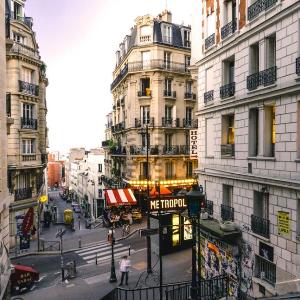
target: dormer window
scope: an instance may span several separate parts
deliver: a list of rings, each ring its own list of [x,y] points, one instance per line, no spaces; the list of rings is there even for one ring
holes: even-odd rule
[[[183,43],[184,47],[188,47],[189,48],[191,47],[190,32],[189,30],[184,30],[183,33]]]
[[[23,16],[22,7],[19,3],[15,2],[13,2],[13,18],[16,20],[21,20],[21,19]]]
[[[164,25],[164,29],[163,38],[164,42],[167,43],[171,44],[172,42],[172,26],[166,25]]]
[[[148,26],[144,26],[140,27],[140,42],[143,43],[151,42],[152,31],[152,27]]]

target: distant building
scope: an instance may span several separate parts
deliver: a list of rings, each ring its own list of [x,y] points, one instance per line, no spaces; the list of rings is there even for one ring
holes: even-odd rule
[[[49,153],[48,156],[47,171],[48,177],[47,175],[48,183],[48,187],[52,188],[54,187],[58,187],[64,185],[65,179],[65,163],[63,160],[57,160],[57,158],[61,157],[55,153]]]
[[[45,192],[45,175],[44,171],[47,163],[47,149],[48,145],[46,117],[47,110],[46,99],[46,88],[48,84],[48,80],[46,76],[46,65],[41,59],[35,33],[32,28],[33,24],[32,18],[26,16],[24,10],[25,0],[12,0],[6,2],[6,94],[7,121],[8,147],[8,184],[10,193],[14,196],[14,200],[10,206],[10,246],[15,246],[15,241],[19,242],[20,226],[23,217],[28,212],[30,208],[34,208],[34,225],[36,221],[36,211],[39,196]]]

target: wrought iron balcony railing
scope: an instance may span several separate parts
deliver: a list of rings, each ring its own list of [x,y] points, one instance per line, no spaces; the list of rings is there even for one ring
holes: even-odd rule
[[[263,11],[268,9],[274,5],[277,1],[278,0],[259,0],[257,1],[248,7],[248,20],[250,21],[260,14]]]
[[[126,147],[122,146],[117,146],[110,149],[110,154],[113,155],[126,155]]]
[[[17,201],[21,200],[28,199],[32,198],[32,188],[30,187],[28,188],[23,188],[15,189],[14,192],[14,200]]]
[[[251,230],[255,233],[264,237],[269,238],[270,233],[269,230],[270,225],[270,221],[261,217],[255,215],[251,215]]]
[[[235,145],[233,144],[222,144],[221,147],[221,156],[234,156],[235,154]]]
[[[137,95],[139,96],[137,97],[151,97],[151,90],[150,89],[146,89],[148,90],[138,91]]]
[[[164,90],[164,97],[167,97],[176,98],[176,91]]]
[[[296,73],[299,77],[300,75],[300,58],[299,56],[296,60]]]
[[[255,255],[255,272],[254,270],[255,277],[265,280],[271,284],[274,285],[276,284],[276,265],[272,262],[258,255]]]
[[[135,146],[130,146],[129,151],[130,155],[147,155],[147,148],[146,146],[139,146],[133,145]],[[149,151],[148,153],[150,154],[150,148],[148,151]]]
[[[165,127],[179,128],[180,126],[180,119],[178,118],[175,119],[162,117],[162,126]]]
[[[211,101],[213,101],[214,97],[214,90],[211,90],[204,93],[204,103],[206,104]]]
[[[223,99],[234,96],[235,92],[235,82],[233,82],[228,84],[227,84],[220,87],[220,95],[221,99]]]
[[[37,159],[37,155],[33,154],[23,154],[22,157],[22,161],[25,162],[32,161],[36,161]]]
[[[39,86],[34,84],[19,80],[19,91],[22,92],[35,96],[38,96],[39,94]]]
[[[221,217],[223,221],[234,221],[234,209],[233,207],[222,204],[221,205]]]
[[[250,90],[255,90],[258,86],[262,85],[267,86],[275,83],[277,79],[277,67],[275,66],[264,70],[247,76],[247,89]]]
[[[112,129],[112,133],[116,133],[121,131],[124,130],[125,130],[125,121],[123,121],[111,127]]]
[[[198,128],[198,119],[185,119],[184,117],[183,122],[183,127],[186,128]]]
[[[235,18],[230,22],[226,24],[226,25],[221,28],[221,38],[224,39],[235,32],[237,28],[237,19]]]
[[[196,100],[196,94],[195,93],[185,92],[185,94],[184,98],[187,99],[192,100]]]
[[[149,155],[189,155],[189,150],[190,150],[188,145],[179,145],[169,146],[155,145],[149,147],[148,152]],[[130,155],[147,155],[147,147],[145,146],[139,146],[133,145],[129,147],[129,151]]]
[[[205,49],[207,49],[214,45],[215,43],[215,33],[213,33],[213,34],[206,38],[205,41]]]
[[[128,72],[128,65],[127,63],[116,77],[112,83],[111,86],[111,90],[112,90],[124,79]]]
[[[27,118],[25,118],[21,117],[21,128],[24,129],[30,129],[37,130],[37,119]]]
[[[146,125],[150,126],[154,126],[154,117],[149,118],[151,119],[141,119],[143,120],[135,118],[135,128],[137,128],[142,127]]]

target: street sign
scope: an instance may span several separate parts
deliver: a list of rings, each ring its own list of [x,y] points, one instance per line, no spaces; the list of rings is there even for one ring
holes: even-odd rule
[[[140,237],[142,237],[154,235],[159,233],[158,230],[158,228],[151,228],[147,229],[140,229]]]

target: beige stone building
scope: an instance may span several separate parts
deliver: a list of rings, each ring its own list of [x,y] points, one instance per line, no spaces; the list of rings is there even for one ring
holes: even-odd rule
[[[113,97],[113,109],[107,120],[106,139],[102,146],[109,150],[106,154],[105,165],[107,174],[124,183],[128,183],[132,186],[145,185],[145,180],[147,176],[147,140],[146,129],[148,126],[149,148],[149,179],[154,180],[167,180],[171,183],[177,185],[171,180],[177,180],[179,185],[179,180],[185,180],[192,177],[194,169],[198,162],[189,158],[189,130],[198,126],[195,116],[197,109],[196,81],[192,80],[189,69],[191,42],[190,38],[191,27],[172,23],[172,15],[170,11],[165,11],[155,18],[149,15],[137,17],[133,28],[120,44],[120,48],[116,53],[116,65],[113,74],[114,79],[111,85],[111,90]]]
[[[8,285],[10,273],[10,262],[8,254],[9,252],[9,206],[12,198],[9,194],[7,183],[7,143],[6,124],[7,120],[6,111],[6,92],[5,94],[6,86],[5,87],[6,79],[6,72],[5,65],[6,67],[5,50],[5,1],[0,1],[0,21],[1,25],[0,36],[0,98],[0,267],[0,299],[8,299]]]
[[[47,111],[46,102],[46,89],[48,82],[46,75],[46,66],[41,59],[39,52],[35,34],[32,28],[33,24],[32,18],[26,16],[24,10],[25,1],[19,0],[13,1],[7,1],[6,10],[6,74],[7,78],[6,85],[6,97],[8,122],[7,126],[8,148],[8,184],[11,195],[13,193],[14,200],[10,206],[10,228],[11,246],[13,246],[17,240],[17,223],[22,222],[22,217],[28,210],[31,207],[37,208],[38,198],[41,194],[44,183],[44,170],[46,166],[47,158],[47,136],[46,115]]]
[[[242,240],[235,239],[233,244],[234,250],[239,247],[239,260],[242,269],[234,288],[234,293],[259,297],[296,292],[300,292],[300,166],[299,162],[300,112],[300,87],[299,83],[300,69],[299,35],[300,2],[295,0],[282,1],[208,0],[206,1],[194,1],[194,24],[192,58],[198,78],[199,162],[199,167],[196,171],[209,199],[213,202],[213,218],[221,221],[232,221],[238,225],[242,232]],[[206,277],[211,270],[206,266]],[[217,271],[212,270],[215,275],[221,274]]]

